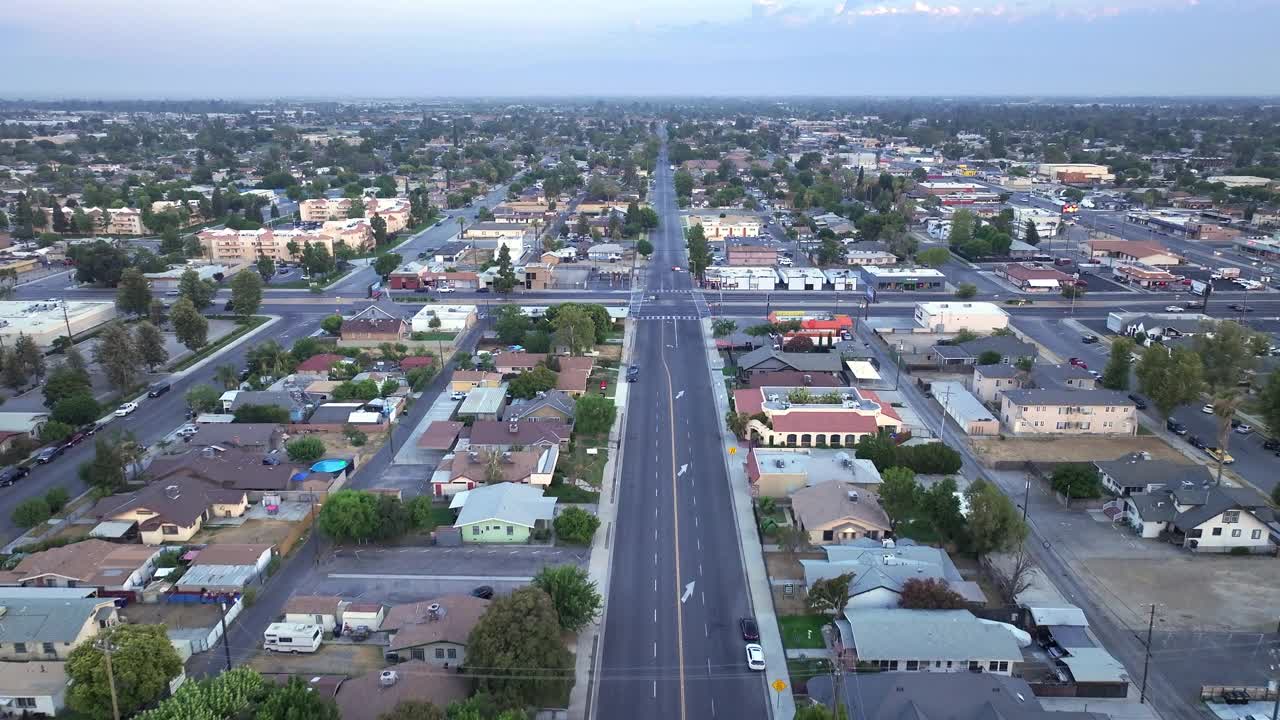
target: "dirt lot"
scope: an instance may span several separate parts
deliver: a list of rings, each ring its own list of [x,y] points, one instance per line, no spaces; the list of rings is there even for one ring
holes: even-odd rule
[[[1145,630],[1149,604],[1158,602],[1157,615],[1162,630],[1227,630],[1274,632],[1276,620],[1276,588],[1280,586],[1280,563],[1273,558],[1194,555],[1187,553],[1170,557],[1160,562],[1135,562],[1130,559],[1089,558],[1073,564],[1084,569],[1082,576],[1131,628]]]
[[[362,427],[368,438],[366,444],[360,447],[352,446],[345,436],[341,433],[325,432],[304,433],[296,436],[318,437],[324,442],[326,449],[326,457],[356,457],[356,467],[359,468],[368,457],[379,449],[385,440],[385,432],[373,431]]]
[[[1186,456],[1171,447],[1159,438],[1150,436],[1119,438],[1089,437],[1071,438],[1058,437],[1039,439],[1022,438],[1001,440],[997,439],[971,439],[975,452],[988,463],[1031,460],[1045,463],[1114,460],[1133,452],[1144,451],[1151,453],[1153,459],[1186,462]]]
[[[622,345],[604,344],[594,346],[594,348],[599,354],[599,360],[610,360],[617,361],[621,359],[622,353]]]
[[[824,552],[796,552],[793,557],[784,552],[764,552],[767,573],[771,579],[798,579],[802,581],[804,577],[803,566],[799,563],[799,559],[825,559],[826,555]]]
[[[375,644],[324,643],[317,652],[308,654],[284,654],[262,650],[249,661],[250,666],[264,673],[319,674],[335,674],[357,676],[385,667],[387,663],[383,658],[382,646]]]
[[[280,520],[248,520],[238,526],[226,526],[204,527],[192,540],[192,544],[201,544],[210,542],[240,544],[279,544],[291,531],[293,523]]]
[[[134,603],[126,607],[121,613],[131,624],[163,624],[171,628],[210,628],[220,622],[220,613],[217,605],[213,604],[156,603],[152,604]]]

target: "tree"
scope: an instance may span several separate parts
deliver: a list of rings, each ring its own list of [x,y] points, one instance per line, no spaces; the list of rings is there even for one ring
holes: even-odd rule
[[[86,395],[92,397],[92,390],[90,380],[87,372],[64,365],[50,372],[43,386],[44,403],[46,407],[52,408],[57,402],[65,398]]]
[[[726,318],[718,318],[713,321],[713,336],[718,338],[727,336],[733,333],[737,328],[737,322]]]
[[[187,406],[197,413],[213,412],[221,406],[220,399],[222,393],[216,388],[207,384],[200,384],[192,387],[185,395]]]
[[[116,702],[121,717],[130,717],[140,709],[158,701],[168,693],[168,683],[182,671],[182,662],[168,638],[164,625],[120,624],[99,632],[98,638],[111,644],[112,678],[108,678],[103,653],[97,642],[82,642],[69,654],[65,669],[70,681],[67,696],[68,706],[82,715],[95,720],[107,720],[112,717],[112,679],[114,684]]]
[[[301,463],[313,463],[323,458],[326,452],[325,444],[320,438],[313,436],[307,436],[288,442],[285,447],[288,456],[291,461]]]
[[[39,439],[45,443],[62,443],[74,433],[75,429],[73,426],[67,423],[55,420],[50,420],[39,430]]]
[[[1233,430],[1231,423],[1243,400],[1239,393],[1233,389],[1220,392],[1214,395],[1212,405],[1213,413],[1217,422],[1217,440],[1219,453],[1216,459],[1217,465],[1215,484],[1220,485],[1225,459]]]
[[[178,289],[180,297],[188,299],[197,310],[203,310],[212,304],[216,288],[211,282],[201,279],[198,273],[192,269],[188,269],[180,276]]]
[[[951,258],[951,253],[947,248],[941,247],[931,247],[917,253],[916,258],[919,263],[925,266],[936,269],[945,265]]]
[[[140,457],[141,447],[131,435],[116,433],[109,438],[100,433],[95,438],[95,454],[93,459],[79,467],[78,474],[83,481],[100,492],[110,494],[123,488],[126,481],[126,470],[135,459]]]
[[[834,577],[815,581],[810,586],[807,598],[808,607],[817,612],[833,615],[837,617],[841,616],[849,599],[849,587],[856,574],[851,572]]]
[[[1203,378],[1210,392],[1215,393],[1235,387],[1244,372],[1256,366],[1256,358],[1250,347],[1252,331],[1233,321],[1218,321],[1205,326],[1193,339],[1192,348],[1203,364]]]
[[[847,715],[845,705],[837,699],[837,710],[834,712],[824,704],[816,704],[797,707],[793,720],[847,720]]]
[[[321,531],[338,542],[351,541],[361,542],[373,537],[377,530],[378,521],[377,502],[373,494],[363,491],[345,489],[338,491],[329,497],[322,506],[318,521]]]
[[[391,273],[397,269],[402,264],[403,260],[402,256],[396,253],[387,253],[377,257],[374,264],[375,273],[385,281]]]
[[[53,487],[44,494],[43,499],[48,506],[51,513],[58,513],[66,506],[70,499],[70,494],[66,488],[62,487]]]
[[[970,299],[977,295],[977,287],[971,283],[959,283],[955,292],[955,296],[960,299]]]
[[[473,628],[467,643],[467,666],[486,669],[478,679],[479,689],[493,695],[501,704],[516,706],[534,705],[543,706],[560,702],[572,679],[572,658],[561,638],[561,629],[555,606],[550,596],[539,587],[525,587],[494,600]]]
[[[1030,219],[1028,219],[1025,226],[1023,242],[1033,246],[1037,246],[1041,240],[1034,221]]]
[[[1064,464],[1056,467],[1051,476],[1051,485],[1055,491],[1065,496],[1069,499],[1092,498],[1100,497],[1102,493],[1101,483],[1096,471],[1091,465],[1075,464]]]
[[[391,711],[380,714],[376,720],[447,720],[444,712],[429,702],[413,700],[404,700],[396,704]]]
[[[387,225],[385,219],[380,216],[375,216],[370,221],[370,226],[376,248],[377,247],[385,244],[388,240]]]
[[[1077,299],[1082,298],[1085,294],[1086,290],[1082,287],[1071,283],[1068,283],[1061,286],[1061,294],[1064,298],[1071,299]]]
[[[602,599],[595,582],[591,581],[585,569],[573,564],[552,566],[544,566],[533,579],[532,585],[540,589],[549,596],[555,609],[561,629],[567,632],[576,633],[597,618],[602,606]]]
[[[966,244],[973,238],[974,226],[974,216],[971,211],[962,209],[953,213],[951,226],[948,238],[948,244],[953,248]]]
[[[575,430],[584,435],[596,435],[608,433],[613,424],[616,410],[613,400],[601,395],[591,394],[585,394],[577,398],[575,405]]]
[[[947,477],[935,483],[921,494],[919,505],[923,514],[936,534],[945,542],[961,546],[965,540],[966,520],[961,511],[957,485],[954,478]]]
[[[276,265],[274,259],[264,255],[259,257],[256,263],[256,267],[260,276],[264,283],[269,281],[276,273]]]
[[[118,391],[125,392],[132,388],[135,383],[142,360],[133,337],[124,325],[118,322],[109,324],[100,332],[98,344],[94,347],[94,358],[96,363],[102,367],[110,385]]]
[[[951,345],[961,345],[976,339],[979,337],[976,333],[966,328],[961,328],[951,340]]]
[[[25,373],[38,379],[46,373],[46,367],[43,352],[31,337],[24,333],[19,335],[15,343],[13,360],[21,365]]]
[[[544,366],[538,366],[528,371],[521,373],[509,381],[508,392],[512,398],[528,399],[536,397],[539,392],[545,392],[555,387],[557,383],[557,374],[553,372]]]
[[[1273,436],[1280,434],[1280,373],[1273,372],[1269,376],[1259,395],[1260,412],[1269,432]]]
[[[783,344],[783,351],[801,353],[808,352],[812,352],[814,348],[814,344],[811,338],[805,335],[796,335],[787,339]]]
[[[503,244],[499,250],[497,258],[497,273],[494,280],[494,288],[498,293],[509,294],[516,287],[516,280],[509,246]]]
[[[155,367],[166,363],[169,358],[169,353],[165,345],[164,339],[159,329],[148,321],[141,321],[135,326],[134,338],[138,354],[142,362],[148,367],[149,371],[154,371]]]
[[[234,409],[234,423],[286,423],[290,422],[289,411],[282,407],[274,405],[243,404]]]
[[[1011,556],[1011,564],[1001,563],[992,563],[990,567],[992,579],[996,586],[1002,601],[1008,606],[1018,605],[1018,596],[1032,586],[1037,571],[1033,562],[1023,547],[1019,551]]]
[[[595,344],[596,336],[595,323],[589,313],[579,306],[561,307],[551,322],[556,344],[565,347],[574,355],[581,355]]]
[[[747,437],[748,427],[752,418],[750,414],[743,412],[736,412],[731,410],[726,412],[726,425],[737,438],[744,439]]]
[[[259,310],[263,296],[263,281],[260,275],[252,272],[245,271],[237,274],[231,281],[231,301],[233,310],[240,319],[246,321]]]
[[[897,523],[911,515],[917,507],[921,499],[921,489],[915,478],[915,473],[906,467],[891,467],[882,472],[882,483],[879,488],[881,506],[890,518],[892,525],[896,527]]]
[[[0,374],[2,374],[4,385],[12,389],[17,390],[25,387],[30,379],[22,362],[17,359],[15,352],[0,348]]]
[[[340,315],[336,314],[327,316],[321,320],[321,327],[327,334],[337,336],[345,319]]]
[[[122,312],[137,315],[148,314],[152,300],[152,295],[149,283],[138,268],[131,267],[124,269],[117,287],[116,306]]]
[[[148,309],[148,320],[154,325],[158,327],[164,325],[167,319],[167,308],[162,300],[158,299],[153,299],[150,303]]]
[[[564,510],[554,519],[553,526],[558,539],[569,543],[582,545],[589,544],[600,523],[599,518],[591,513],[576,506],[570,506]]]
[[[970,538],[970,547],[977,558],[995,552],[1007,551],[1019,545],[1027,536],[1028,529],[1014,505],[996,486],[983,479],[978,479],[971,484],[966,494],[969,505],[968,523]]]
[[[1140,392],[1149,399],[1164,417],[1169,417],[1176,408],[1197,399],[1203,384],[1202,379],[1203,370],[1200,357],[1190,349],[1181,347],[1171,350],[1161,345],[1153,345],[1144,351],[1136,369]]]
[[[937,578],[910,578],[903,583],[899,598],[899,607],[916,610],[948,610],[963,609],[967,607],[967,603],[961,595],[953,590],[945,579]]]
[[[1112,342],[1108,363],[1105,368],[1101,380],[1102,386],[1108,389],[1119,391],[1127,391],[1129,387],[1134,343],[1127,338],[1117,338]]]
[[[340,712],[334,700],[321,693],[315,692],[306,682],[294,675],[285,685],[272,687],[264,698],[258,705],[257,711],[253,716],[253,720],[340,720]]]
[[[101,416],[102,409],[98,403],[91,394],[86,393],[69,396],[59,400],[52,406],[51,419],[76,427],[92,423]]]
[[[986,350],[979,354],[979,355],[976,359],[976,364],[982,366],[986,366],[998,364],[1002,361],[1003,357],[998,351],[992,350]]]
[[[647,258],[652,255],[654,248],[651,242],[647,238],[643,238],[638,240],[635,247],[636,252]]]
[[[177,339],[190,350],[195,351],[207,344],[208,321],[196,308],[187,296],[182,296],[173,306],[171,313],[171,319]]]
[[[52,516],[52,512],[46,500],[41,497],[34,497],[19,503],[14,509],[11,516],[14,524],[20,528],[27,529],[43,524]]]

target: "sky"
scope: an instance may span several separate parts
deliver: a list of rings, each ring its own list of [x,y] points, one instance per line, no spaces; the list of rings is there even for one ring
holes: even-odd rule
[[[1280,57],[1272,32],[1280,25],[1280,0],[439,0],[4,0],[0,20],[0,65],[8,69],[0,83],[0,98],[410,98],[448,96],[799,96],[931,96],[1010,95],[1023,96],[1280,95]]]

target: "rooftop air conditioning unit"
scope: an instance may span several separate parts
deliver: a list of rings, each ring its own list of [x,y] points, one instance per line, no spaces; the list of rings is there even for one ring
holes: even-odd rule
[[[851,490],[847,492],[848,501],[855,503],[859,502],[859,496],[857,490]]]
[[[394,670],[383,670],[379,676],[379,684],[383,687],[390,687],[395,685],[398,679],[398,673]]]
[[[429,621],[437,621],[444,615],[444,609],[440,603],[432,603],[427,606],[427,617]]]
[[[775,459],[774,463],[776,467],[780,469],[785,467],[785,461],[781,459]]]

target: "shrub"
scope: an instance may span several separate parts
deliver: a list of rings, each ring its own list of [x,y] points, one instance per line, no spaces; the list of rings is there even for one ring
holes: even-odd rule
[[[568,507],[555,518],[553,523],[556,535],[562,541],[574,544],[589,544],[600,523],[599,518],[580,508],[574,507]]]
[[[65,488],[59,487],[55,487],[48,490],[44,496],[44,500],[48,506],[51,513],[55,514],[61,511],[67,504],[70,498],[69,492]]]
[[[52,514],[48,504],[44,498],[31,498],[19,504],[13,511],[12,519],[16,526],[26,529],[31,528],[47,521]]]
[[[322,440],[316,437],[304,437],[288,442],[285,448],[289,458],[292,462],[308,463],[318,461],[325,455],[326,448]]]
[[[49,420],[43,427],[40,432],[40,439],[46,443],[59,443],[64,441],[74,433],[74,428],[69,424],[55,420]]]
[[[1239,556],[1250,555],[1250,550],[1246,547],[1238,546],[1233,548],[1228,552],[1232,555]]]

